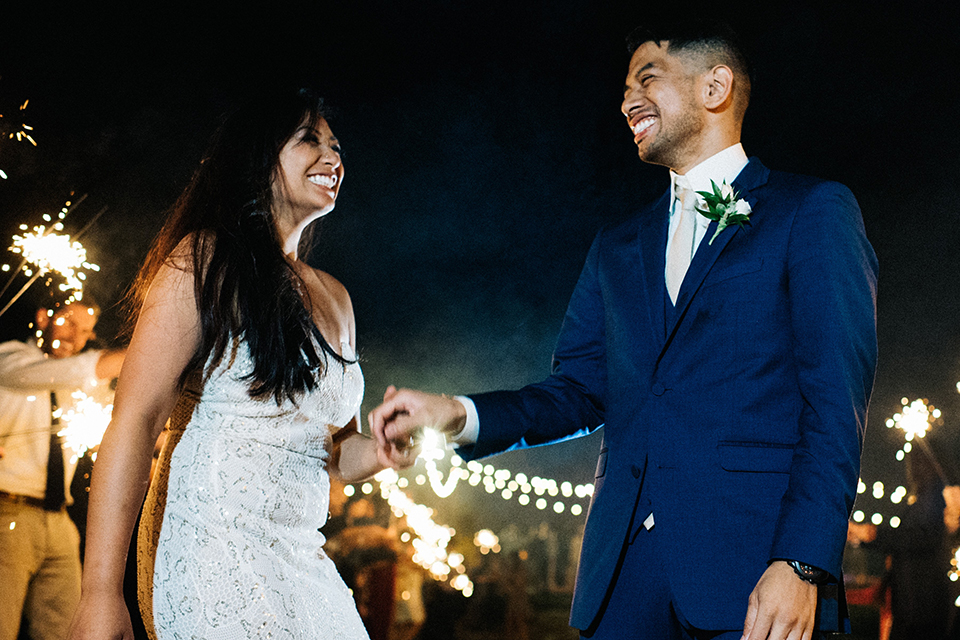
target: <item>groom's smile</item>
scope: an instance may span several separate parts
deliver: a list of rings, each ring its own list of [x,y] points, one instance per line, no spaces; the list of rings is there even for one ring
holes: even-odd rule
[[[643,117],[638,117],[632,119],[637,121],[630,123],[630,127],[634,135],[634,142],[637,143],[645,136],[650,128],[656,121],[656,117],[651,116]]]

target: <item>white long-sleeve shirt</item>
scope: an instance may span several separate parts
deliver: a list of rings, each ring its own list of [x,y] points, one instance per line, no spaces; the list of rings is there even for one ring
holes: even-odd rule
[[[74,356],[58,359],[47,356],[36,345],[17,341],[0,343],[0,445],[5,451],[4,457],[0,458],[0,491],[43,499],[45,493],[51,419],[50,392],[55,390],[60,408],[68,408],[72,402],[71,394],[79,389],[90,395],[98,383],[95,371],[100,355],[100,351],[90,351]],[[72,451],[66,450],[64,454],[65,486],[68,503],[73,501],[69,495],[69,488],[76,466]]]

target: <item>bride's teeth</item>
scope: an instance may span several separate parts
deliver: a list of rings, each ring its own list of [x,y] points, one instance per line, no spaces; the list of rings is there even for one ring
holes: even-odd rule
[[[337,180],[336,176],[318,175],[312,175],[308,177],[308,181],[318,185],[327,187],[332,189],[335,185]]]

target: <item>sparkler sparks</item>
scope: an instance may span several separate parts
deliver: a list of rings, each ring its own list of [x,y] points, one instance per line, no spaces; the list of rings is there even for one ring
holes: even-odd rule
[[[74,450],[74,461],[87,451],[99,445],[111,418],[113,406],[112,404],[103,405],[81,391],[76,391],[71,395],[77,402],[61,416],[61,422],[68,425],[57,434],[64,439],[64,447]]]
[[[51,272],[55,272],[61,275],[66,281],[59,286],[62,291],[73,291],[70,301],[82,299],[83,284],[87,276],[85,270],[99,271],[99,266],[87,261],[86,250],[78,240],[72,240],[69,234],[52,233],[63,228],[62,222],[58,222],[49,230],[43,225],[37,226],[21,235],[13,235],[13,244],[9,250],[22,256],[25,262],[21,268],[24,274],[29,277],[34,275],[34,270],[41,277]],[[25,230],[27,225],[21,225],[21,230]]]
[[[31,135],[33,127],[23,122],[22,114],[26,109],[29,103],[29,98],[21,104],[18,111],[22,116],[17,120],[20,122],[11,129],[4,125],[11,120],[5,118],[0,112],[0,136],[5,134],[8,139],[15,139],[18,141],[29,141],[33,146],[37,146],[37,143]],[[7,179],[7,175],[4,171],[0,170],[0,178]]]
[[[44,214],[43,219],[54,224],[48,229],[45,225],[35,226],[31,232],[25,224],[20,225],[20,230],[27,233],[13,236],[13,245],[8,249],[23,256],[19,266],[12,270],[12,274],[0,291],[0,297],[4,294],[21,272],[29,278],[23,286],[0,310],[1,316],[42,276],[52,272],[62,275],[66,282],[58,286],[63,292],[70,292],[66,304],[83,299],[83,282],[87,276],[85,269],[99,272],[99,266],[86,260],[86,251],[77,239],[107,210],[102,208],[71,240],[70,235],[53,233],[63,230],[63,222],[69,213],[88,197],[84,195],[75,202],[67,201],[58,213],[55,222],[50,214]],[[11,272],[10,265],[0,265],[0,271]],[[50,286],[52,279],[48,278],[46,284]]]
[[[932,424],[941,417],[941,412],[932,405],[928,405],[926,399],[918,399],[908,403],[908,398],[903,398],[901,402],[904,408],[886,421],[886,426],[890,428],[895,427],[902,430],[906,441],[910,442],[917,438],[923,438],[929,430]]]
[[[442,581],[449,580],[449,584],[468,598],[472,595],[474,585],[467,575],[462,555],[448,552],[447,547],[456,531],[450,527],[433,522],[433,509],[415,502],[398,486],[399,476],[393,469],[385,469],[374,477],[380,484],[381,495],[388,503],[395,516],[406,518],[407,526],[414,531],[415,537],[408,540],[414,549],[413,561],[428,571],[435,580]]]

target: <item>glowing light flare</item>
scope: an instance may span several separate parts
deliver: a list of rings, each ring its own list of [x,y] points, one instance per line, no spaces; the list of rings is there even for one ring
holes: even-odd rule
[[[74,461],[88,450],[94,448],[100,444],[111,419],[113,404],[103,405],[81,391],[76,391],[71,395],[75,400],[74,405],[61,414],[61,422],[67,425],[57,433],[63,438],[63,446],[74,451]]]

